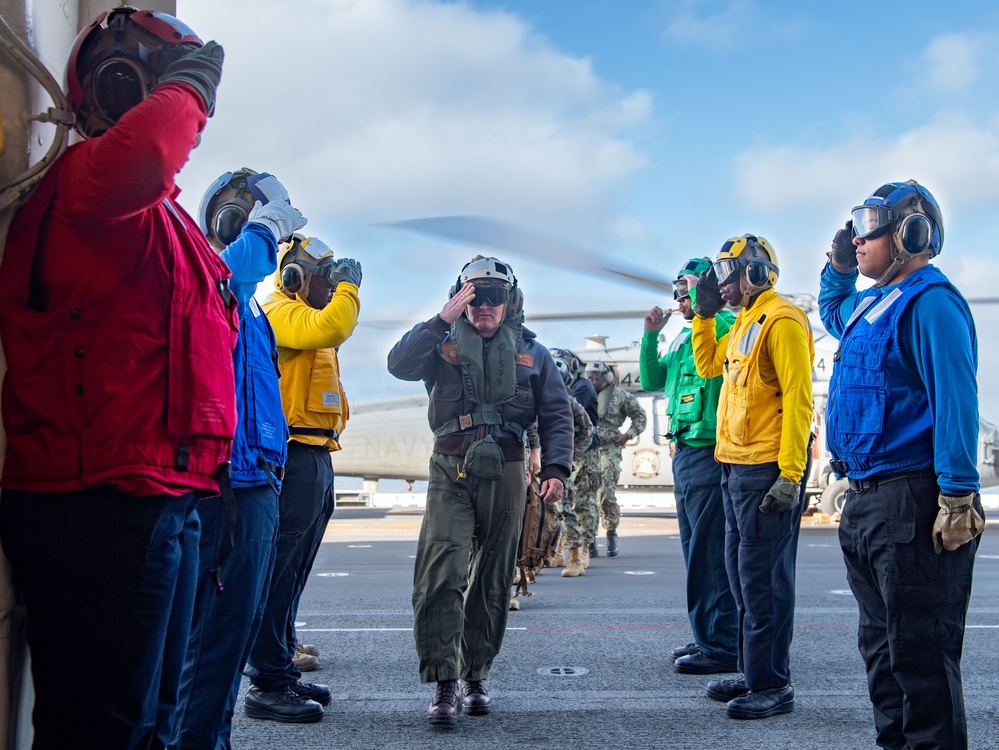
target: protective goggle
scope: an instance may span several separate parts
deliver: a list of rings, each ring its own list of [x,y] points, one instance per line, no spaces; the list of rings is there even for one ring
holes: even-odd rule
[[[337,285],[333,278],[333,274],[337,261],[331,256],[321,260],[317,265],[300,259],[294,261],[284,268],[281,273],[282,288],[289,293],[296,294],[306,287],[306,279],[303,272],[308,272],[325,287],[333,288]]]
[[[853,229],[856,237],[863,239],[873,239],[887,232],[900,216],[894,209],[882,206],[870,205],[857,207],[852,210]]]
[[[672,281],[673,291],[673,297],[676,302],[684,299],[689,299],[691,295],[690,294],[687,280],[679,280]]]
[[[117,123],[121,116],[145,99],[148,94],[147,81],[148,73],[132,60],[122,57],[113,57],[100,64],[94,72],[93,83],[96,104],[99,112],[112,123]]]
[[[468,304],[473,307],[479,307],[486,303],[493,307],[498,307],[507,303],[509,299],[509,289],[505,286],[494,284],[483,284],[475,286],[475,296]]]
[[[735,259],[724,259],[713,262],[713,267],[719,284],[725,284],[732,283],[736,274],[747,264],[736,257]]]

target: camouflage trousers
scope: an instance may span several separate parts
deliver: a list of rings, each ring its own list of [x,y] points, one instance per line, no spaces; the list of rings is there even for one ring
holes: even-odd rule
[[[621,473],[622,447],[612,444],[606,446],[602,445],[595,452],[599,454],[599,484],[597,488],[595,501],[604,527],[608,532],[617,530],[620,520],[620,508],[616,495],[616,487]]]
[[[574,462],[574,469],[571,482],[573,486],[572,501],[572,509],[574,517],[575,530],[571,530],[567,523],[567,545],[571,548],[579,547],[594,541],[597,534],[599,517],[596,502],[596,493],[600,481],[598,464],[593,461],[591,457],[599,458],[597,450],[584,452],[583,458]]]

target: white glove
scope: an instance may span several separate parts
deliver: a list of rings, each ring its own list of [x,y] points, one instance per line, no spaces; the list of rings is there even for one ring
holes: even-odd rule
[[[265,205],[261,201],[257,201],[248,216],[247,221],[259,223],[270,229],[279,243],[291,237],[292,234],[306,225],[307,220],[298,209],[285,200],[280,201],[271,201]]]

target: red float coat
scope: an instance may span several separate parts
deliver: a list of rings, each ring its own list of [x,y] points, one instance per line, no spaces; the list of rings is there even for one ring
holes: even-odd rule
[[[8,366],[0,401],[7,438],[2,487],[37,492],[65,492],[110,485],[131,496],[180,495],[193,490],[217,491],[217,471],[229,458],[236,419],[232,355],[238,327],[235,306],[226,301],[228,269],[210,248],[195,222],[177,205],[174,178],[187,159],[206,120],[202,101],[187,84],[169,83],[157,89],[102,136],[71,146],[52,166],[43,181],[13,219],[0,268],[0,332]]]

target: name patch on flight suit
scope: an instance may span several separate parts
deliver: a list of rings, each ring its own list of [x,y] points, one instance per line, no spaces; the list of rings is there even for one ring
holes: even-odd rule
[[[441,352],[444,359],[451,364],[456,365],[460,364],[460,360],[457,353],[456,346],[453,342],[445,342],[441,348]]]
[[[515,358],[516,365],[525,366],[531,368],[534,366],[534,356],[530,354],[518,351]]]
[[[324,391],[322,394],[322,402],[323,406],[332,407],[340,407],[340,392],[334,392]]]
[[[694,399],[694,394],[685,394],[681,396],[680,403],[683,404],[691,403]]]

